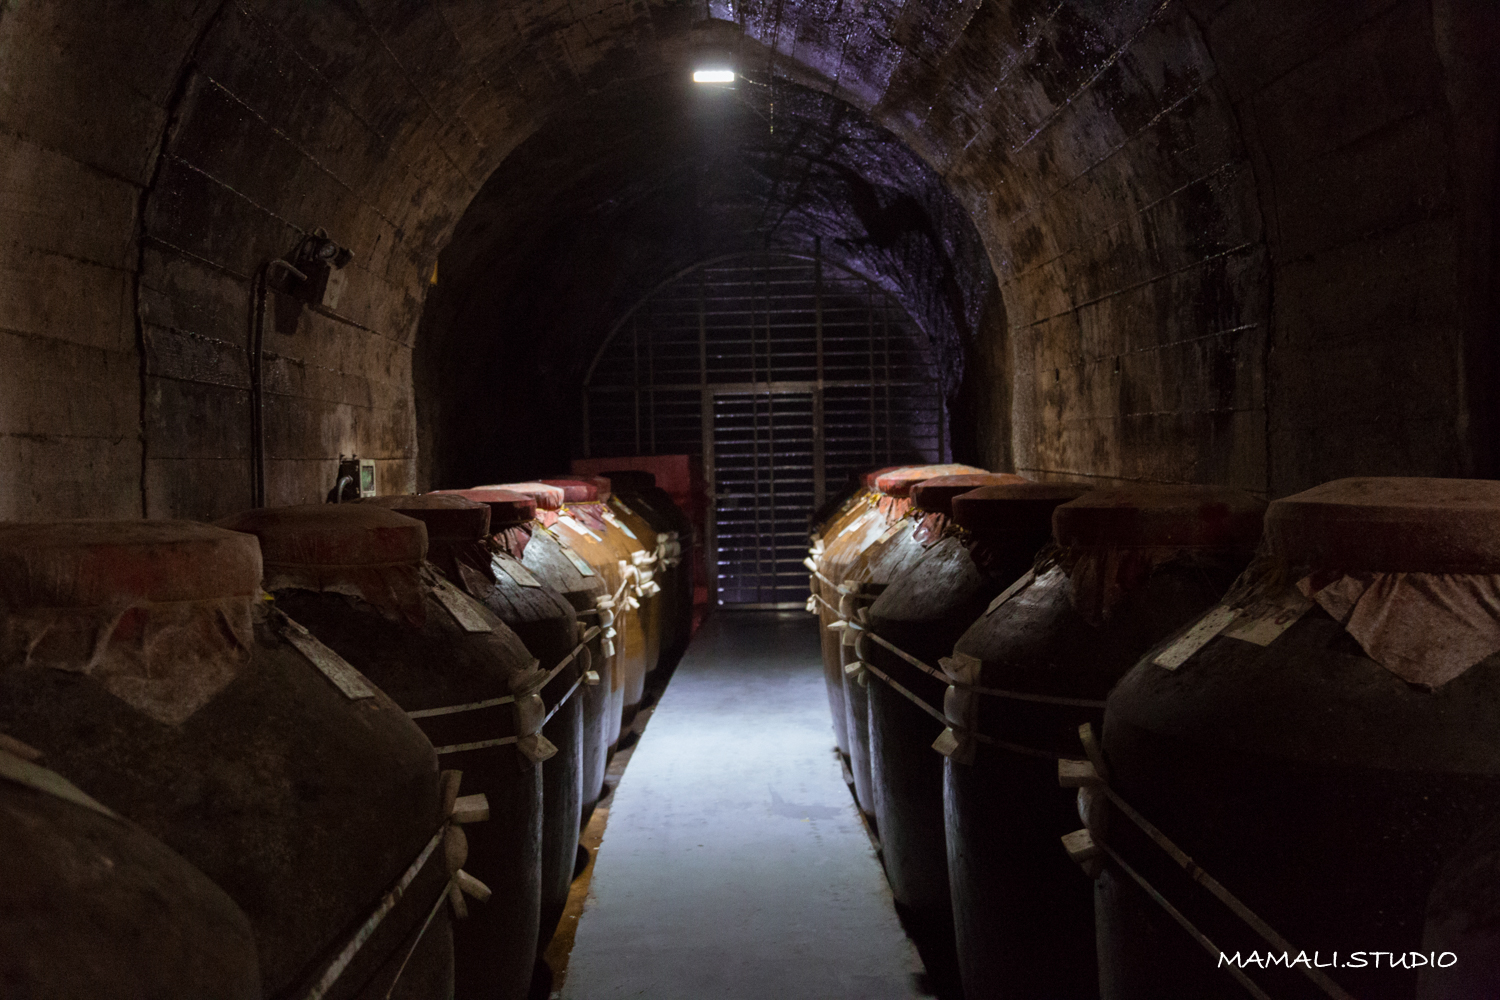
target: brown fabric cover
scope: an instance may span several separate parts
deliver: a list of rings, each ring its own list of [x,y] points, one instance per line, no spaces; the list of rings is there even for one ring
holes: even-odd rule
[[[874,490],[878,479],[882,476],[909,467],[903,466],[889,466],[867,471],[859,475],[859,481],[866,490]]]
[[[435,494],[413,495],[409,494],[363,498],[356,502],[390,509],[422,521],[427,527],[429,546],[439,541],[471,541],[488,535],[491,521],[491,510],[489,506],[454,494]]]
[[[292,589],[340,593],[360,597],[386,614],[421,626],[426,614],[420,570],[427,551],[427,532],[423,522],[377,506],[358,504],[324,504],[248,510],[215,522],[222,527],[251,534],[259,538],[264,561],[264,588],[268,591]]]
[[[554,511],[560,508],[565,500],[565,493],[562,488],[535,481],[526,481],[504,484],[495,484],[475,487],[471,490],[482,491],[503,490],[529,497],[533,500],[538,511],[546,510]]]
[[[609,477],[600,475],[580,475],[573,477],[578,481],[588,483],[596,489],[595,498],[601,502],[606,502],[611,498],[613,489],[612,482]]]
[[[250,539],[196,521],[149,521],[69,520],[41,523],[0,525],[0,606],[8,608],[39,607],[94,607],[119,601],[123,597],[157,603],[254,596],[259,585],[261,563],[259,547]]]
[[[902,467],[879,475],[875,480],[875,488],[881,493],[895,497],[909,497],[913,487],[929,479],[946,476],[970,474],[977,475],[988,474],[987,470],[960,464],[935,464]]]
[[[1052,519],[1056,539],[1063,547],[1097,546],[1120,547],[1227,547],[1254,550],[1260,538],[1267,503],[1246,492],[1228,487],[1183,485],[1141,486],[1089,491],[1077,499],[1056,508]]]
[[[1500,649],[1500,574],[1357,573],[1341,575],[1321,586],[1313,575],[1298,581],[1298,590],[1338,620],[1371,658],[1407,682],[1433,688],[1444,685]]]
[[[1272,552],[1292,565],[1348,572],[1500,573],[1500,481],[1426,478],[1372,477],[1336,480],[1272,503],[1265,514],[1265,531]]]
[[[496,533],[506,527],[525,524],[535,518],[538,504],[534,497],[508,490],[493,487],[467,490],[436,491],[433,495],[452,495],[484,504],[490,508],[490,530]]]
[[[489,545],[490,506],[452,494],[426,494],[370,498],[360,502],[377,504],[423,521],[428,529],[428,559],[452,582],[480,601],[486,600],[496,580]]]
[[[1221,565],[1226,558],[1248,563],[1259,540],[1264,502],[1242,491],[1220,487],[1196,486],[1143,486],[1090,492],[1055,509],[1052,522],[1057,545],[1039,556],[1038,566],[1059,564],[1069,577],[1070,600],[1086,621],[1096,626],[1109,618],[1124,597],[1167,564],[1203,562],[1204,566]]]
[[[925,480],[912,487],[911,496],[914,506],[926,512],[948,516],[952,515],[951,502],[954,497],[980,487],[1027,483],[1026,479],[1016,474],[969,474],[940,476]]]
[[[954,521],[977,537],[998,538],[1019,532],[1032,533],[1039,518],[1044,522],[1043,529],[1050,536],[1053,512],[1060,504],[1069,502],[1086,494],[1090,488],[1082,484],[1021,482],[1010,484],[981,487],[955,496],[950,501]]]
[[[109,692],[157,721],[175,725],[186,720],[235,678],[248,664],[252,633],[251,604],[259,588],[259,550],[253,538],[197,523],[180,521],[67,521],[0,527],[0,662],[24,667],[39,666],[92,676]]]
[[[571,478],[569,479],[557,479],[541,480],[544,484],[564,490],[564,503],[571,504],[599,501],[598,488],[593,482]]]

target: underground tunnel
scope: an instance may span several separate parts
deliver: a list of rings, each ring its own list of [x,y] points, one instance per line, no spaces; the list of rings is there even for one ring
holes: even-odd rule
[[[0,25],[0,997],[286,998],[1160,1000],[1245,997],[1434,1000],[1499,997],[1500,459],[1496,352],[1500,11],[1480,0],[107,0],[86,17],[58,0],[8,0]]]

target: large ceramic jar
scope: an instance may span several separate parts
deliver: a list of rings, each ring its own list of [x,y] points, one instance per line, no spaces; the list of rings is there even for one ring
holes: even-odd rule
[[[808,611],[818,616],[821,658],[837,748],[847,767],[850,754],[843,681],[840,671],[842,632],[831,627],[840,620],[838,584],[826,571],[841,573],[845,562],[841,552],[836,552],[832,560],[826,558],[830,547],[850,532],[863,530],[867,541],[879,535],[870,533],[877,514],[873,501],[873,472],[862,475],[858,486],[841,505],[815,527],[810,536],[809,553],[803,564],[810,570]]]
[[[1108,698],[1103,733],[1107,826],[1093,835],[1110,850],[1098,894],[1103,989],[1110,1000],[1171,995],[1210,999],[1245,996],[1243,987],[1143,891],[1131,872],[1147,881],[1214,945],[1242,959],[1237,971],[1273,997],[1351,995],[1364,1000],[1428,1000],[1494,996],[1500,890],[1495,865],[1500,794],[1500,482],[1366,477],[1338,480],[1272,503],[1265,517],[1265,548],[1234,590],[1143,655]],[[1127,812],[1127,807],[1193,860],[1193,882]],[[1290,951],[1292,967],[1268,964],[1264,956]]]
[[[987,605],[1030,566],[1035,553],[1051,538],[1050,508],[1079,495],[1081,486],[1018,483],[983,488],[992,497],[984,504],[955,509],[959,530],[946,532],[887,586],[864,615],[865,629],[857,646],[868,703],[872,787],[885,867],[897,902],[913,917],[913,931],[933,975],[950,984],[956,977],[942,798],[943,759],[932,747],[944,730],[943,699],[947,685],[938,664]]]
[[[911,488],[912,505],[895,527],[885,531],[853,561],[840,588],[839,617],[847,621],[856,618],[860,609],[867,608],[891,582],[954,527],[951,518],[952,497],[984,486],[1020,483],[1026,480],[1013,474],[970,474],[934,477]],[[877,825],[871,779],[868,711],[865,685],[856,682],[857,671],[852,666],[858,659],[853,645],[847,642],[840,645],[849,754],[857,804],[872,825]]]
[[[263,561],[255,537],[185,521],[69,521],[0,527],[0,729],[43,753],[45,764],[106,806],[138,824],[217,883],[250,919],[267,996],[302,996],[317,987],[333,998],[397,996],[422,997],[452,986],[452,952],[448,908],[441,905],[453,874],[445,860],[448,814],[433,746],[396,703],[260,597]],[[381,900],[395,889],[401,900],[387,913]]]
[[[675,609],[670,602],[662,559],[663,547],[651,520],[615,496],[611,480],[604,476],[587,476],[582,479],[595,487],[597,506],[593,508],[595,516],[626,538],[629,548],[629,558],[634,571],[633,591],[640,603],[647,640],[647,669],[645,683],[649,688],[651,676],[659,674],[667,648],[668,632],[673,625],[669,620]],[[651,699],[647,691],[643,696],[641,708]]]
[[[576,519],[562,517],[566,491],[561,487],[535,482],[520,482],[476,489],[485,490],[499,489],[521,494],[535,503],[535,522],[507,533],[511,546],[524,534],[535,544],[543,544],[543,551],[559,551],[581,574],[597,577],[605,592],[594,601],[600,621],[614,631],[605,638],[604,648],[611,664],[608,678],[610,703],[605,719],[607,743],[610,755],[620,746],[627,674],[637,671],[644,675],[644,642],[636,603],[629,598],[633,576],[622,563],[614,544]]]
[[[609,530],[593,511],[599,493],[591,485],[574,481],[570,488],[547,483],[504,483],[500,488],[525,493],[537,501],[537,520],[543,530],[593,568],[609,591],[599,605],[613,616],[615,659],[610,696],[615,700],[610,721],[610,748],[617,748],[635,715],[624,710],[632,693],[645,690],[646,658],[645,622],[640,617],[640,601],[633,595],[636,575],[617,532]]]
[[[1101,720],[1104,697],[1141,652],[1210,605],[1248,561],[1259,536],[1263,502],[1232,489],[1184,486],[1097,490],[1055,509],[1056,543],[1024,578],[959,638],[945,667],[954,686],[946,704],[959,743],[943,767],[949,870],[965,997],[973,1000],[1094,996],[1097,986],[1090,887],[1059,841],[1079,826],[1072,794],[1058,787],[1058,758],[1080,757],[1079,725]]]
[[[576,696],[582,703],[581,825],[586,824],[602,793],[611,742],[607,720],[612,705],[610,681],[615,660],[613,612],[599,608],[601,599],[607,595],[603,581],[584,560],[563,546],[536,521],[536,502],[530,497],[500,489],[450,491],[491,508],[489,547],[495,572],[524,579],[527,574],[559,593],[574,610],[579,636],[587,645],[589,655],[585,683]]]
[[[261,991],[253,933],[245,914],[218,886],[139,827],[95,801],[60,776],[34,763],[37,754],[2,738],[0,744],[0,994],[17,998],[191,997],[206,1000],[261,1000]]]
[[[491,506],[453,494],[378,496],[360,501],[422,520],[428,531],[428,559],[451,583],[485,605],[521,639],[529,653],[538,660],[546,676],[539,689],[547,714],[542,734],[558,751],[543,762],[543,822],[539,948],[544,950],[565,908],[576,864],[581,816],[583,717],[582,698],[578,695],[592,665],[573,606],[558,592],[530,572],[507,563],[491,551]]]
[[[539,693],[546,674],[512,631],[489,609],[457,588],[426,561],[427,535],[423,522],[367,504],[330,504],[250,510],[221,520],[220,525],[258,537],[265,562],[264,586],[280,609],[307,628],[311,635],[378,685],[423,729],[444,767],[461,771],[464,793],[485,795],[489,819],[469,826],[467,871],[493,892],[487,901],[466,904],[467,916],[454,924],[456,989],[459,996],[524,997],[529,987],[537,953],[542,825],[542,762],[555,751],[541,733],[546,710]]]
[[[623,517],[632,510],[650,523],[657,535],[659,572],[662,579],[664,615],[660,669],[671,670],[682,656],[691,637],[694,594],[693,561],[694,533],[692,521],[667,491],[657,485],[655,475],[647,471],[623,470],[603,473],[610,481],[613,494],[610,503]]]
[[[606,479],[555,479],[542,482],[565,489],[565,504],[558,514],[556,529],[576,535],[580,532],[596,535],[613,549],[622,577],[629,582],[617,612],[627,620],[627,627],[621,630],[625,651],[625,665],[622,725],[629,728],[644,702],[646,677],[655,666],[660,654],[660,588],[652,578],[654,544],[650,546],[608,508],[610,492]]]
[[[843,587],[848,572],[867,548],[893,533],[911,505],[910,490],[916,483],[942,475],[983,474],[985,470],[959,465],[924,465],[881,470],[867,475],[868,489],[843,516],[838,517],[830,532],[814,542],[814,553],[808,560],[812,598],[810,603],[820,618],[824,673],[837,747],[848,767],[850,751],[845,700],[841,646],[852,645],[854,640],[838,613]]]

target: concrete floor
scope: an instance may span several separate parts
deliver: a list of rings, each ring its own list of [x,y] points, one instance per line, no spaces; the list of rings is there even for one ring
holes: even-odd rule
[[[918,985],[922,965],[899,924],[881,868],[850,797],[835,751],[819,657],[815,618],[801,613],[719,613],[706,622],[681,663],[613,796],[561,994],[565,1000],[649,997],[653,1000],[905,1000],[925,995]]]

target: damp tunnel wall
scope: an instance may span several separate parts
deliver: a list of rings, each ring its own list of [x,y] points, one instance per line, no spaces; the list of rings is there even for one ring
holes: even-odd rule
[[[788,100],[847,109],[845,121],[888,132],[937,187],[913,184],[902,233],[928,228],[946,278],[913,280],[896,254],[865,264],[935,336],[965,337],[953,404],[968,458],[1046,478],[1234,483],[1277,496],[1347,474],[1491,475],[1494,471],[1496,13],[1480,0],[1229,0],[870,3],[492,3],[452,0],[105,3],[87,20],[50,1],[18,0],[0,10],[0,517],[214,516],[250,502],[247,332],[255,271],[319,226],[356,253],[337,309],[303,314],[294,334],[266,334],[267,497],[273,504],[321,498],[341,452],[376,458],[384,490],[439,484],[475,429],[443,407],[469,405],[443,382],[506,361],[502,350],[447,350],[462,324],[442,319],[439,298],[464,282],[435,264],[489,180],[553,122],[626,90],[684,76],[698,54],[717,46]],[[612,233],[576,258],[535,257],[525,290],[557,305],[555,353],[583,352],[610,312],[706,245],[676,242],[693,215],[667,195],[621,203]],[[839,175],[824,127],[784,131],[785,166],[734,168],[784,181],[767,203],[794,206],[782,234],[790,244],[814,236],[858,264],[846,206],[798,228],[805,197]],[[899,202],[877,164],[853,162],[846,190],[873,189],[871,220]],[[572,303],[562,266],[604,277],[610,293]],[[950,202],[978,237],[974,254],[944,221]],[[527,235],[528,215],[501,212],[496,239]],[[524,380],[540,364],[519,355],[506,366]],[[679,205],[675,223],[651,206]]]

